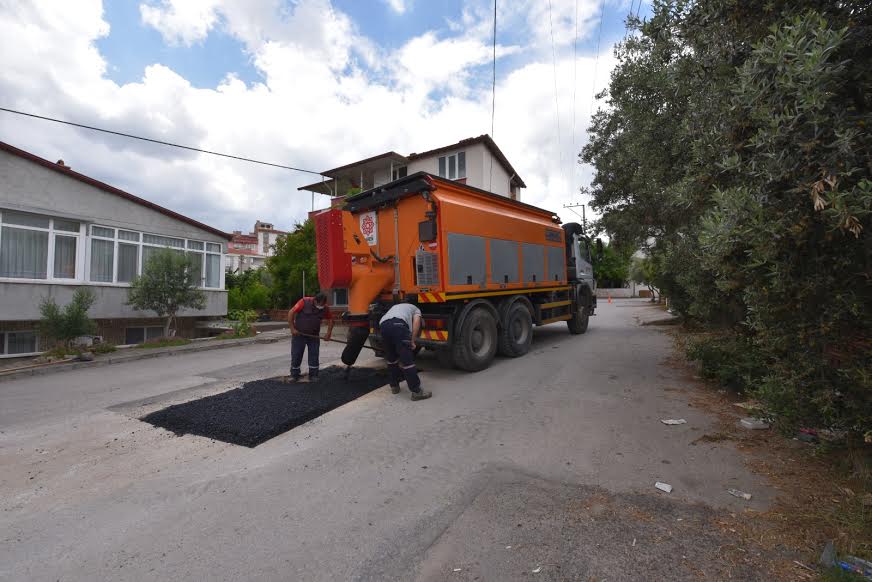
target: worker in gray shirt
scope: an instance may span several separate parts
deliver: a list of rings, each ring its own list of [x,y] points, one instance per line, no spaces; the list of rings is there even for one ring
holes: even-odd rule
[[[415,341],[420,333],[422,326],[422,314],[418,307],[410,303],[400,303],[391,307],[379,322],[380,334],[384,342],[385,357],[388,363],[389,379],[392,393],[397,395],[400,391],[399,384],[404,377],[411,392],[411,399],[415,401],[430,398],[433,393],[421,389],[421,385],[414,359]]]

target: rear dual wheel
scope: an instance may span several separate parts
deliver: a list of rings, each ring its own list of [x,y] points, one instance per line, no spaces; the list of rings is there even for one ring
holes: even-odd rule
[[[484,307],[476,307],[470,311],[461,323],[453,347],[453,361],[456,366],[463,370],[475,372],[485,369],[490,365],[496,353],[498,345],[498,328],[496,319],[490,310]]]
[[[514,301],[505,312],[499,333],[498,348],[500,354],[507,357],[518,357],[527,353],[530,349],[533,332],[533,326],[532,315],[524,303],[520,301]]]

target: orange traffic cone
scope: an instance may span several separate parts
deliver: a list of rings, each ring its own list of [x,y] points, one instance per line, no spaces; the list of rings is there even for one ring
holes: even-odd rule
[[[608,298],[607,303],[610,304],[612,303],[612,299],[610,293],[608,293]]]

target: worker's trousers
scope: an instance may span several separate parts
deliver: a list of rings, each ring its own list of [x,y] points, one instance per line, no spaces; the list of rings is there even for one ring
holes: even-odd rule
[[[308,358],[309,378],[313,379],[317,378],[319,371],[319,354],[320,342],[319,338],[294,335],[291,340],[291,368],[290,372],[293,379],[298,379],[301,375],[301,366],[304,352],[308,347]]]
[[[411,392],[421,392],[420,381],[414,359],[414,354],[411,348],[411,331],[404,320],[397,318],[392,318],[380,324],[380,334],[384,343],[385,357],[388,363],[389,381],[391,386],[398,386],[404,377]]]

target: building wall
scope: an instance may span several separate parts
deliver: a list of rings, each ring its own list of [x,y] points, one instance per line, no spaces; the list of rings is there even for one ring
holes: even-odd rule
[[[0,198],[2,205],[10,209],[49,215],[102,225],[176,237],[181,237],[225,244],[224,238],[141,205],[104,191],[4,151],[0,151]]]
[[[109,318],[152,317],[154,313],[135,310],[126,304],[128,290],[128,286],[90,284],[86,285],[0,282],[0,302],[3,308],[0,317],[3,321],[19,321],[36,320],[40,319],[39,304],[43,298],[54,298],[58,305],[64,305],[70,302],[76,289],[80,287],[86,287],[94,293],[96,299],[88,315],[94,319]],[[227,312],[227,292],[223,290],[203,290],[206,296],[206,307],[202,310],[193,310],[187,309],[180,312],[179,316],[224,316]]]
[[[0,207],[8,209],[79,221],[83,224],[93,224],[145,233],[219,243],[226,249],[226,241],[223,237],[171,217],[4,151],[0,151]],[[96,283],[88,281],[22,281],[9,278],[0,280],[0,321],[22,321],[39,319],[39,304],[42,297],[53,297],[61,305],[69,302],[76,288],[82,286],[93,290],[97,299],[89,314],[94,319],[113,318],[150,317],[154,314],[138,312],[126,305],[128,284],[120,283]],[[226,314],[227,298],[223,280],[224,268],[218,268],[221,278],[219,288],[205,290],[208,305],[201,311],[187,311],[182,315],[195,316],[217,316]],[[79,277],[85,277],[86,249],[89,243],[82,230],[77,262]]]
[[[452,155],[460,151],[464,151],[466,156],[466,184],[481,189],[495,193],[502,196],[511,197],[511,191],[510,176],[503,166],[491,153],[485,145],[478,143],[454,150],[448,151],[432,156],[413,160],[407,166],[409,174],[420,172],[426,172],[438,176],[438,161],[440,157]],[[391,170],[389,165],[374,172],[374,187],[383,185],[391,181]]]

